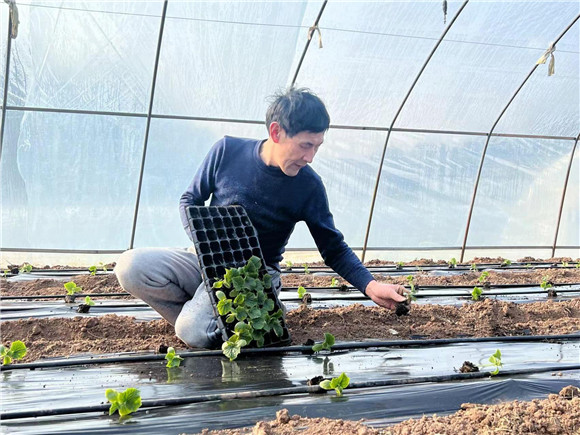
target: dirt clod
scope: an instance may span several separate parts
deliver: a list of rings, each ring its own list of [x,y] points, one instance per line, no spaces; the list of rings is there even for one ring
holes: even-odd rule
[[[469,361],[465,361],[459,371],[462,373],[479,372],[479,368],[476,365]]]
[[[276,419],[279,424],[287,424],[290,420],[290,418],[289,413],[287,409],[282,409],[276,412]]]
[[[410,310],[410,306],[409,302],[405,301],[406,302],[400,302],[396,304],[396,308],[395,312],[396,316],[407,316]]]

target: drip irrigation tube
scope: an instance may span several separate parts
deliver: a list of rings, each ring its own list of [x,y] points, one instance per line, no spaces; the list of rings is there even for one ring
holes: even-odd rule
[[[392,347],[422,347],[469,343],[496,342],[527,342],[550,341],[571,341],[580,339],[580,332],[574,334],[556,335],[520,336],[488,337],[471,337],[440,339],[422,339],[356,342],[337,343],[332,346],[332,350],[345,350]],[[124,363],[164,360],[166,354],[155,354],[151,355],[132,355],[111,357],[69,359],[6,365],[0,367],[0,372],[11,370],[54,368],[70,366]],[[244,356],[262,354],[275,354],[299,352],[304,353],[312,353],[312,347],[303,345],[280,347],[242,349],[240,354]],[[203,351],[178,352],[179,356],[185,358],[222,356],[222,350],[201,350]]]
[[[256,390],[226,393],[216,393],[169,399],[149,400],[142,400],[142,404],[140,409],[169,406],[176,406],[213,401],[222,401],[310,393],[318,393],[325,391],[317,385],[311,386],[302,386],[262,390]],[[393,379],[377,381],[353,382],[346,389],[362,389],[400,385],[407,385],[423,383],[434,383],[451,382],[486,378],[490,376],[490,372],[475,372],[473,373],[461,373],[450,375],[426,376],[403,379]],[[105,412],[109,410],[110,405],[94,405],[90,406],[83,406],[63,408],[5,412],[0,414],[0,420],[32,418],[48,416],[100,412]],[[563,371],[580,370],[580,365],[556,365],[536,368],[513,370],[503,370],[493,377],[499,378],[520,375],[536,374],[554,371],[562,372]]]
[[[357,298],[366,299],[366,297],[359,296],[359,290],[350,286],[345,290],[341,290],[337,287],[304,287],[306,291],[315,293],[319,292],[330,291],[338,292],[345,295],[351,292],[357,294]],[[15,296],[6,296],[0,297],[0,301],[19,300],[50,299],[64,299],[65,295],[62,294],[58,295],[37,295]],[[452,286],[432,286],[418,285],[419,289],[418,292],[424,290],[450,290],[473,289],[474,285]],[[95,297],[112,297],[133,296],[128,293],[78,293],[75,298],[82,298],[86,296]],[[500,289],[538,287],[538,283],[531,283],[529,284],[503,284],[491,285],[487,288],[492,289],[496,288]],[[518,295],[547,293],[545,289],[538,289],[520,293],[485,293],[489,295],[509,295],[514,294]],[[556,290],[561,287],[576,286],[580,287],[580,283],[565,283],[561,284],[554,284],[552,288]],[[417,297],[462,296],[464,294],[447,294],[443,293],[435,295],[422,296],[419,292]],[[282,287],[282,292],[292,292],[297,291],[298,287]],[[580,289],[562,289],[557,291],[570,293],[580,291]],[[481,285],[477,285],[486,292],[486,288]]]
[[[451,268],[444,264],[408,265],[398,269],[396,264],[387,264],[383,265],[365,265],[368,270],[373,271],[385,270],[385,272],[398,272],[428,270],[450,270],[471,271],[471,264],[465,265],[461,265]],[[562,266],[562,263],[550,262],[533,262],[527,263],[517,262],[513,262],[508,266],[502,266],[501,263],[481,263],[477,264],[478,271],[482,269],[499,269],[506,270],[515,269],[552,268],[556,267],[560,269],[572,269],[576,267],[577,262],[568,262],[569,266]],[[62,275],[90,275],[90,271],[85,268],[81,269],[34,269],[30,272],[25,273],[31,275],[40,274],[53,275],[57,276]],[[282,265],[281,273],[297,274],[304,273],[304,267],[294,266],[291,268],[287,268]],[[334,272],[327,266],[308,266],[308,270],[316,272]],[[112,269],[106,272],[97,270],[96,275],[99,276],[114,274]],[[5,277],[14,277],[22,274],[7,273]]]

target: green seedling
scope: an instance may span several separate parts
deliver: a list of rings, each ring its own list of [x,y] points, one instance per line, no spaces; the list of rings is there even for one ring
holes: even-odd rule
[[[271,275],[266,274],[260,279],[259,272],[262,262],[258,257],[252,256],[245,266],[237,268],[227,269],[223,279],[212,284],[214,289],[225,289],[216,291],[215,295],[218,300],[217,309],[220,316],[225,316],[225,322],[229,324],[236,322],[233,333],[228,341],[223,343],[222,348],[223,353],[232,361],[239,355],[241,348],[253,342],[260,348],[264,345],[266,335],[272,332],[280,338],[283,334],[282,324],[283,312],[281,308],[274,312],[275,306],[274,300],[269,298],[264,290],[272,287]]]
[[[91,265],[88,269],[90,273],[90,275],[95,276],[97,271],[97,266],[93,265],[92,267]]]
[[[402,261],[398,262],[397,261],[395,268],[399,270],[403,268],[404,266],[404,262]]]
[[[553,286],[549,281],[549,280],[548,276],[544,276],[541,284],[540,285],[541,288],[545,290],[547,290],[553,287]]]
[[[528,263],[524,266],[527,268],[532,268],[533,267],[531,263]]]
[[[342,396],[343,389],[347,388],[350,382],[350,380],[343,371],[340,376],[331,380],[325,380],[319,383],[320,387],[326,390],[330,390],[335,389],[337,397]]]
[[[109,415],[111,415],[116,411],[118,411],[120,416],[123,417],[136,411],[140,408],[142,403],[139,390],[135,388],[128,388],[128,389],[120,393],[113,389],[107,389],[105,393],[107,399],[111,404],[109,411]]]
[[[99,265],[105,273],[106,272],[108,271],[108,270],[105,264],[101,262],[100,261]]]
[[[451,258],[448,263],[449,268],[455,268],[457,266],[457,262],[456,258]]]
[[[293,266],[293,262],[288,260],[288,261],[285,262],[286,269],[291,269]]]
[[[336,278],[334,276],[331,280],[331,287],[339,287],[340,285],[339,280]]]
[[[512,263],[509,259],[505,259],[500,265],[500,267],[506,267],[511,265]]]
[[[501,361],[501,353],[499,349],[497,349],[495,353],[491,356],[490,355],[489,361],[497,368],[492,372],[489,373],[492,375],[497,375],[499,372],[500,367],[504,366],[503,365]]]
[[[310,272],[307,264],[304,264],[304,273],[306,274],[310,274]]]
[[[416,293],[416,288],[414,282],[414,276],[410,275],[406,277],[406,279],[410,287],[410,291],[407,295],[408,300],[412,301],[416,301],[417,300]]]
[[[478,268],[476,263],[472,263],[471,266],[471,270],[474,271],[478,271]]]
[[[580,269],[580,262],[576,263],[576,264],[575,268]]]
[[[475,286],[477,287],[474,287],[471,293],[472,297],[472,300],[476,301],[479,300],[483,292],[483,290],[479,287]]]
[[[10,348],[5,347],[4,345],[0,345],[0,356],[3,360],[2,365],[9,365],[14,360],[19,360],[23,358],[27,353],[27,349],[25,345],[22,341],[17,340],[17,341],[12,342]]]
[[[564,261],[563,263],[562,261],[562,267],[568,267],[569,265],[569,263]]]
[[[303,299],[306,293],[306,289],[304,287],[300,285],[297,290],[298,297],[301,299]]]
[[[32,265],[28,264],[29,263],[25,263],[20,267],[19,272],[22,273],[30,273],[32,270],[33,269]]]
[[[84,304],[90,306],[94,306],[95,304],[95,302],[87,295],[84,300]]]
[[[77,286],[76,283],[75,283],[71,281],[64,284],[64,286],[67,292],[67,295],[73,295],[82,291],[82,287]]]
[[[325,338],[323,342],[322,343],[318,343],[312,346],[312,350],[315,352],[319,352],[322,350],[328,350],[330,351],[335,342],[335,338],[332,334],[328,333],[325,333]]]
[[[9,273],[11,272],[7,269],[6,268],[3,272],[3,277],[6,278],[7,278],[8,273]]]
[[[485,271],[483,271],[479,277],[478,280],[480,283],[484,283],[489,276],[489,272]]]
[[[166,367],[179,367],[183,358],[176,354],[175,350],[173,347],[169,347],[166,354],[165,358],[168,362],[167,361]]]

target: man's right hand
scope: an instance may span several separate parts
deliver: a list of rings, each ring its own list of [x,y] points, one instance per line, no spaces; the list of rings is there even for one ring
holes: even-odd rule
[[[400,285],[378,283],[375,279],[367,285],[365,293],[370,298],[378,305],[390,309],[395,309],[397,303],[406,301],[407,299],[405,295],[409,292],[406,288]]]

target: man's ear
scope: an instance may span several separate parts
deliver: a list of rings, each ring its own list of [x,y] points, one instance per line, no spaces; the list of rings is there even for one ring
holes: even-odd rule
[[[277,122],[272,122],[269,127],[269,133],[270,137],[274,143],[279,143],[280,139],[280,136],[282,129],[279,123]]]

